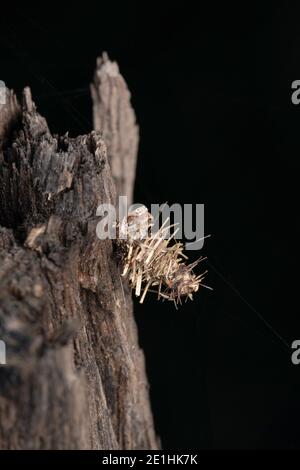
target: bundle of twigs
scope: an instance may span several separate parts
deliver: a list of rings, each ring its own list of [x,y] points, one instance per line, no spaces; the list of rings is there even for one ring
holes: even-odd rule
[[[193,300],[193,293],[198,292],[199,286],[208,287],[202,283],[207,271],[197,275],[192,271],[196,265],[205,258],[201,257],[191,264],[186,264],[187,256],[183,253],[184,245],[175,239],[178,227],[170,237],[170,229],[174,228],[176,224],[168,226],[169,218],[165,220],[163,224],[156,232],[152,233],[151,229],[154,225],[152,216],[144,205],[130,213],[127,218],[118,224],[118,235],[123,254],[122,258],[123,268],[122,276],[127,276],[130,284],[136,296],[140,298],[140,304],[144,301],[147,292],[156,292],[158,299],[166,299],[174,302],[175,306],[182,303],[182,298]]]

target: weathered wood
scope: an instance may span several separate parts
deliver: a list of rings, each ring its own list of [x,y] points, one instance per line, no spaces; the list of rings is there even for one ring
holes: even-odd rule
[[[128,199],[128,205],[132,204],[139,135],[139,132],[134,111],[130,103],[130,94],[125,81],[119,71],[118,64],[109,60],[108,56],[105,52],[102,57],[97,59],[97,65],[91,90],[93,105],[93,115],[94,129],[102,131],[107,147],[109,160],[118,195],[126,195]]]
[[[138,345],[136,326],[133,318],[131,296],[127,286],[122,284],[119,268],[113,255],[113,246],[110,240],[101,241],[96,236],[96,208],[101,203],[115,202],[115,191],[102,134],[98,130],[76,138],[51,135],[45,119],[39,115],[31,98],[30,90],[25,88],[21,110],[14,96],[10,93],[9,105],[0,109],[0,336],[7,344],[7,365],[0,367],[0,449],[153,449],[158,445],[154,430],[149,401],[143,354]]]

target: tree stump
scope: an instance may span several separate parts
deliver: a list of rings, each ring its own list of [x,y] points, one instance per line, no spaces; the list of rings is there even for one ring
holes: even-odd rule
[[[154,449],[158,447],[150,408],[143,353],[139,347],[131,297],[128,287],[122,281],[111,240],[99,240],[96,235],[96,209],[100,203],[115,203],[116,193],[102,132],[96,130],[87,135],[76,137],[51,135],[45,119],[38,114],[28,87],[23,94],[23,104],[19,105],[13,92],[8,92],[6,105],[0,106],[0,339],[5,341],[7,364],[0,366],[0,449]],[[127,182],[128,191],[132,191],[135,147],[132,151],[129,176],[118,172],[117,176]],[[125,163],[128,147],[120,144],[123,137],[119,135],[118,159]],[[132,119],[132,129],[126,131],[137,137],[137,127]],[[115,111],[110,107],[110,117]]]

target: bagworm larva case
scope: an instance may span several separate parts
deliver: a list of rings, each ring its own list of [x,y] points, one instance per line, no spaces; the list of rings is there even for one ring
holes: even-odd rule
[[[175,226],[168,225],[169,219],[165,220],[161,227],[153,234],[150,229],[153,225],[153,217],[144,205],[128,214],[127,218],[117,224],[118,244],[120,250],[123,269],[122,276],[126,276],[136,296],[140,298],[140,304],[144,301],[147,292],[155,292],[158,298],[166,299],[174,302],[176,307],[183,299],[193,299],[193,294],[198,291],[200,286],[206,287],[202,282],[206,272],[197,275],[192,271],[198,263],[205,258],[201,257],[195,262],[187,265],[187,257],[183,254],[184,244],[175,241],[176,229],[173,235],[169,236],[170,229]]]

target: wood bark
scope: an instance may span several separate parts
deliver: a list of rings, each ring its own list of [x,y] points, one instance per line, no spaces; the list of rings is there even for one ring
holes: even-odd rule
[[[112,241],[98,239],[96,235],[96,209],[100,203],[115,203],[116,193],[107,154],[104,136],[99,130],[74,138],[52,135],[44,118],[38,113],[28,88],[23,92],[23,103],[20,107],[13,92],[8,92],[6,105],[0,106],[0,338],[6,342],[7,365],[0,366],[0,449],[153,449],[158,447],[150,408],[143,353],[139,347],[130,291],[122,280]],[[117,158],[126,161],[129,142],[123,145],[123,134],[118,134],[119,145]],[[113,99],[109,104],[108,121],[116,113],[123,112]],[[132,195],[133,176],[131,159],[129,175],[122,177]],[[137,127],[132,117],[127,131],[137,139]],[[98,127],[105,126],[104,109]],[[118,133],[122,128],[118,127],[113,130]]]

